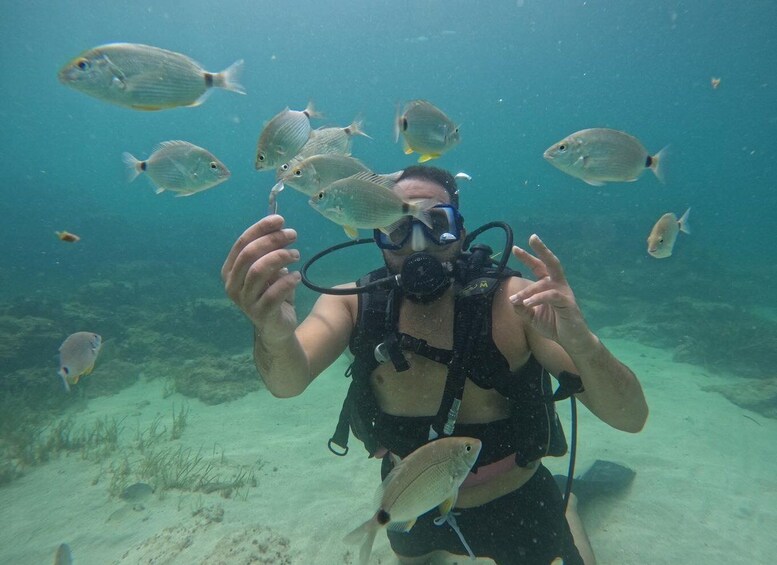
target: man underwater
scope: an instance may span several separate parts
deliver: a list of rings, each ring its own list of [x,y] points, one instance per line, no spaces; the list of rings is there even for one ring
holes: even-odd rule
[[[541,457],[564,454],[567,445],[555,412],[548,373],[606,424],[623,431],[640,432],[649,412],[638,378],[606,349],[586,324],[558,259],[535,234],[528,240],[534,255],[514,246],[511,253],[534,273],[535,283],[508,269],[494,269],[463,247],[466,234],[458,207],[456,180],[445,170],[414,165],[403,172],[394,189],[406,202],[433,199],[440,203],[430,210],[431,226],[409,216],[389,233],[375,230],[375,242],[382,250],[386,266],[355,283],[336,287],[346,291],[370,290],[359,294],[323,294],[305,319],[298,325],[293,296],[302,274],[287,270],[301,255],[292,247],[298,235],[278,215],[267,216],[246,230],[232,248],[221,271],[227,293],[255,326],[254,356],[257,369],[272,395],[283,398],[298,395],[349,346],[355,357],[349,372],[353,378],[334,443],[344,446],[349,426],[373,456],[383,457],[382,473],[385,478],[393,464],[389,453],[402,457],[443,434],[478,438],[483,445],[475,467],[460,488],[452,520],[435,525],[436,510],[422,515],[408,532],[388,531],[390,543],[401,563],[421,563],[468,554],[490,558],[499,564],[548,564],[560,557],[566,565],[595,562],[579,519],[571,504],[565,517],[563,498]],[[400,280],[394,286],[370,282]]]

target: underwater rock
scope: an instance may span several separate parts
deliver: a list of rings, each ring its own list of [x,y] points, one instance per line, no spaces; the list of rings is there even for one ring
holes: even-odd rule
[[[198,398],[206,404],[218,404],[239,398],[250,392],[256,391],[263,387],[261,379],[257,373],[250,354],[216,357],[205,356],[189,360],[181,367],[177,368],[172,375],[176,391],[186,396]]]
[[[710,385],[702,388],[706,391],[717,392],[721,394],[733,403],[741,407],[758,413],[765,417],[777,419],[777,375],[763,379],[743,379],[731,384],[721,385]]]
[[[41,358],[53,358],[64,336],[59,325],[51,319],[27,315],[16,316],[6,315],[0,315],[0,375],[4,375],[25,367],[33,366],[40,363]],[[53,371],[56,375],[56,366]]]

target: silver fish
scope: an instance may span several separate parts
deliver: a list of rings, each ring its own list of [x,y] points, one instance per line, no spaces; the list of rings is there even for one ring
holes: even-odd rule
[[[197,62],[182,54],[147,45],[126,43],[114,43],[96,47],[83,52],[60,69],[58,76],[62,83],[86,94],[104,101],[136,110],[152,111],[185,106],[196,106],[204,102],[214,87],[242,94],[246,92],[237,80],[244,62],[240,60],[217,74],[205,71]]]
[[[280,180],[285,184],[309,196],[313,195],[335,181],[363,172],[371,172],[369,168],[357,159],[349,156],[336,154],[319,154],[303,159],[282,175]]]
[[[690,211],[689,207],[679,220],[674,213],[667,213],[661,216],[652,229],[647,240],[647,250],[650,255],[656,258],[666,258],[671,256],[679,231],[690,235],[691,231],[688,219]]]
[[[296,156],[288,162],[284,163],[278,167],[276,178],[279,178],[293,166],[308,157],[326,154],[350,155],[353,136],[359,135],[372,139],[362,130],[362,120],[355,119],[350,125],[343,127],[325,127],[312,130],[310,137]]]
[[[147,160],[141,161],[129,153],[123,153],[123,160],[128,169],[128,175],[130,183],[140,174],[145,172],[155,187],[157,195],[166,190],[176,192],[178,196],[188,196],[215,186],[227,180],[231,174],[227,167],[211,153],[205,149],[185,141],[176,140],[159,143]]]
[[[426,100],[413,100],[406,104],[401,114],[398,106],[395,122],[395,142],[402,135],[404,142],[404,153],[409,154],[416,152],[420,154],[417,162],[422,163],[437,158],[455,146],[460,142],[459,126],[453,122],[439,109]]]
[[[303,111],[297,111],[286,108],[274,116],[263,128],[257,143],[255,166],[256,170],[263,170],[275,168],[296,156],[310,138],[312,130],[309,119],[320,116],[315,110],[311,101]]]
[[[376,494],[379,505],[374,515],[344,538],[344,543],[353,544],[363,543],[360,550],[360,564],[368,563],[377,532],[385,526],[395,530],[409,531],[419,516],[439,506],[442,517],[446,516],[455,505],[459,488],[468,475],[478,456],[482,446],[481,440],[465,437],[447,437],[425,444],[397,463],[380,486]]]
[[[70,392],[70,386],[77,384],[81,376],[91,374],[102,344],[102,339],[100,335],[90,332],[77,332],[67,337],[59,348],[60,366],[58,373],[62,379],[66,390]]]
[[[666,155],[666,147],[652,157],[638,139],[624,132],[605,128],[594,128],[579,131],[554,144],[545,151],[543,156],[550,164],[569,175],[576,177],[593,186],[602,186],[607,182],[629,182],[636,181],[646,169],[650,169],[663,184],[664,172],[660,166],[662,157]]]
[[[390,226],[399,221],[405,216],[410,215],[419,219],[431,228],[431,221],[427,210],[439,203],[433,200],[424,200],[420,202],[405,202],[393,189],[396,182],[367,171],[334,182],[312,196],[309,202],[311,206],[324,216],[343,227],[350,238],[358,237],[358,229],[384,229],[390,232]]]

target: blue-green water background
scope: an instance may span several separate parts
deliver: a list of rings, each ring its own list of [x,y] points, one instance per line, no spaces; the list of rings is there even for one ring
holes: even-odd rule
[[[586,245],[607,251],[598,269],[610,280],[625,269],[638,269],[643,280],[667,279],[680,269],[708,269],[710,278],[730,269],[734,288],[738,277],[758,278],[761,265],[774,263],[775,155],[772,145],[777,129],[775,38],[773,27],[777,10],[774,2],[526,2],[221,2],[7,2],[0,27],[4,40],[1,106],[3,174],[0,270],[3,295],[56,288],[62,293],[123,260],[154,258],[175,266],[195,263],[212,273],[212,287],[218,287],[218,268],[235,237],[263,213],[272,175],[258,173],[251,167],[256,140],[263,123],[286,105],[300,109],[311,99],[328,119],[318,124],[346,124],[359,113],[374,141],[357,139],[353,152],[376,170],[391,171],[414,162],[393,143],[392,122],[397,101],[427,97],[462,124],[463,144],[434,164],[471,173],[475,180],[463,187],[462,206],[470,227],[495,218],[511,222],[520,241],[538,230],[574,274],[576,258],[567,254],[569,222],[612,218],[618,235],[601,241],[593,229]],[[243,57],[246,97],[218,91],[201,107],[144,113],[104,104],[58,84],[56,70],[84,48],[113,41],[142,42],[186,53],[214,72]],[[542,161],[542,150],[568,133],[596,125],[631,131],[653,152],[671,143],[666,187],[648,173],[638,182],[597,189],[566,176]],[[120,153],[147,156],[158,141],[181,138],[209,148],[233,170],[228,183],[189,199],[155,195],[144,178],[127,185]],[[341,230],[316,215],[300,195],[286,193],[281,203],[289,224],[299,229],[303,254],[344,239]],[[681,213],[691,205],[692,237],[680,236],[675,256],[667,261],[654,261],[645,253],[645,238],[656,219],[666,211]],[[84,238],[78,246],[63,245],[52,234],[63,228]],[[719,90],[710,87],[710,76],[723,78]],[[730,300],[750,299],[733,291]]]
[[[189,326],[174,317],[195,299],[225,299],[218,271],[236,236],[265,213],[273,175],[253,170],[255,144],[262,125],[285,106],[300,109],[311,99],[327,119],[314,125],[345,125],[359,114],[373,140],[355,139],[353,153],[379,172],[390,172],[414,163],[393,140],[392,123],[397,102],[428,98],[461,124],[462,144],[433,164],[474,176],[461,187],[462,210],[470,228],[498,218],[512,224],[519,244],[537,231],[561,259],[593,329],[633,322],[629,336],[676,351],[679,359],[749,377],[773,376],[777,340],[776,159],[773,144],[777,136],[777,4],[770,1],[539,1],[263,1],[48,2],[11,0],[3,3],[0,153],[3,157],[0,234],[0,311],[62,323],[14,358],[3,357],[0,375],[35,366],[51,378],[49,399],[64,398],[56,374],[56,348],[71,331],[92,330],[115,342],[127,336],[125,312],[165,318],[147,326],[186,339]],[[247,96],[217,90],[201,107],[148,113],[111,106],[58,84],[56,70],[84,49],[114,41],[146,43],[185,53],[215,72],[242,58]],[[633,133],[653,152],[671,143],[665,187],[648,172],[637,182],[593,188],[560,172],[543,161],[542,150],[568,134],[587,127],[612,127]],[[128,185],[120,155],[126,151],[145,158],[159,141],[181,138],[212,150],[233,171],[229,182],[188,198],[156,195],[145,177]],[[300,194],[286,190],[279,201],[288,225],[297,228],[303,259],[346,238],[341,229],[315,213]],[[210,343],[225,354],[248,350],[251,337],[247,322],[232,308],[232,317],[198,319],[197,344]],[[645,240],[654,222],[665,212],[681,213],[690,206],[693,235],[680,234],[673,257],[659,261],[647,256]],[[380,263],[374,248],[333,257],[316,275],[331,283],[352,280]],[[133,344],[112,354],[141,364],[147,361]],[[53,234],[62,228],[82,236],[78,245],[63,244]],[[302,288],[297,299],[303,316],[316,296]],[[136,292],[116,297],[121,282]],[[712,76],[722,78],[718,90],[709,85]]]

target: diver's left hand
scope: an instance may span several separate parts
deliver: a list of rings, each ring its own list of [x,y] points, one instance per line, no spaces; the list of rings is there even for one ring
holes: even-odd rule
[[[588,351],[597,340],[588,327],[578,306],[571,288],[566,279],[560,261],[535,233],[529,239],[529,244],[536,257],[516,245],[512,249],[513,255],[533,271],[536,281],[509,298],[516,313],[542,335],[557,342],[571,355]]]

